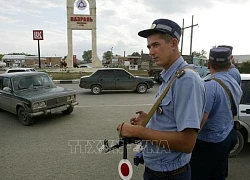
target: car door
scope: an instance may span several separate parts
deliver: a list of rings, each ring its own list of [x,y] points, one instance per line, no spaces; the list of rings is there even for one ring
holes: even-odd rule
[[[13,112],[12,105],[12,97],[13,99],[12,87],[10,78],[5,77],[4,76],[1,80],[0,98],[0,107],[5,110],[11,112]]]
[[[3,97],[2,99],[3,94],[2,93],[3,89],[2,91],[3,87],[3,77],[0,77],[0,108],[3,109],[4,109],[3,106],[3,101],[2,103],[3,99],[2,101]]]
[[[124,70],[117,69],[116,71],[115,69],[116,83],[116,89],[119,90],[135,90],[136,86],[135,88],[134,76],[133,76]]]
[[[110,69],[111,70],[102,70],[100,77],[99,75],[99,80],[98,80],[101,85],[103,90],[115,90],[115,77],[114,70]]]
[[[243,94],[240,105],[239,106],[239,119],[244,122],[250,127],[250,79],[248,80],[242,80],[242,85],[241,85],[243,93]]]

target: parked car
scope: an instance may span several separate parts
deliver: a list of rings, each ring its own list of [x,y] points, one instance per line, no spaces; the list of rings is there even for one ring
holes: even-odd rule
[[[34,123],[34,118],[38,116],[61,112],[64,114],[70,114],[73,112],[74,106],[78,104],[76,100],[76,95],[74,90],[70,90],[62,87],[57,87],[53,82],[47,73],[41,72],[20,72],[18,73],[6,73],[0,74],[0,108],[16,115],[23,125],[30,125]]]
[[[240,129],[236,131],[238,136],[238,141],[236,145],[232,151],[230,153],[229,157],[234,157],[238,155],[241,151],[245,143],[249,143],[250,141],[250,74],[241,74],[242,85],[241,86],[243,93],[243,94],[239,107],[239,109],[238,116],[234,119],[240,123]]]
[[[6,70],[5,73],[9,73],[22,72],[33,72],[37,71],[33,68],[10,68]]]
[[[101,93],[103,89],[104,90],[133,90],[139,93],[146,93],[148,89],[152,88],[154,85],[154,83],[152,79],[145,77],[141,77],[132,75],[132,74],[125,70],[121,68],[101,68],[96,71],[89,76],[84,76],[80,78],[80,80],[79,87],[87,89],[91,89],[92,94],[96,95]]]
[[[77,66],[80,68],[93,68],[89,65],[85,64],[81,64]]]

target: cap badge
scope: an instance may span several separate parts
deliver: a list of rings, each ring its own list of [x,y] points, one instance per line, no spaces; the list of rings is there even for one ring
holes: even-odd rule
[[[152,24],[150,29],[155,29],[156,25],[157,24]]]
[[[163,110],[161,106],[158,106],[156,110],[156,111],[158,114],[162,114],[163,112]]]

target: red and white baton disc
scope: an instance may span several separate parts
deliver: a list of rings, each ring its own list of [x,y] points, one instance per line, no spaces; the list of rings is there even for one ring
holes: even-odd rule
[[[118,171],[120,176],[122,179],[123,180],[130,180],[132,177],[133,171],[132,164],[126,159],[122,159],[119,163],[118,167]]]

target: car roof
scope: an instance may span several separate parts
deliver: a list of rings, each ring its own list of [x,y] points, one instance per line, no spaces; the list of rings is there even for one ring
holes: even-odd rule
[[[126,69],[120,68],[100,68],[97,70],[124,70]]]
[[[250,74],[240,74],[241,78],[241,80],[250,80]]]
[[[23,76],[30,75],[28,76],[37,75],[42,75],[46,74],[47,76],[47,73],[43,72],[20,72],[16,73],[4,73],[0,74],[0,77],[10,77]]]
[[[35,69],[33,68],[22,68],[16,67],[18,68],[14,67],[12,68],[6,69],[9,70],[26,70]]]

